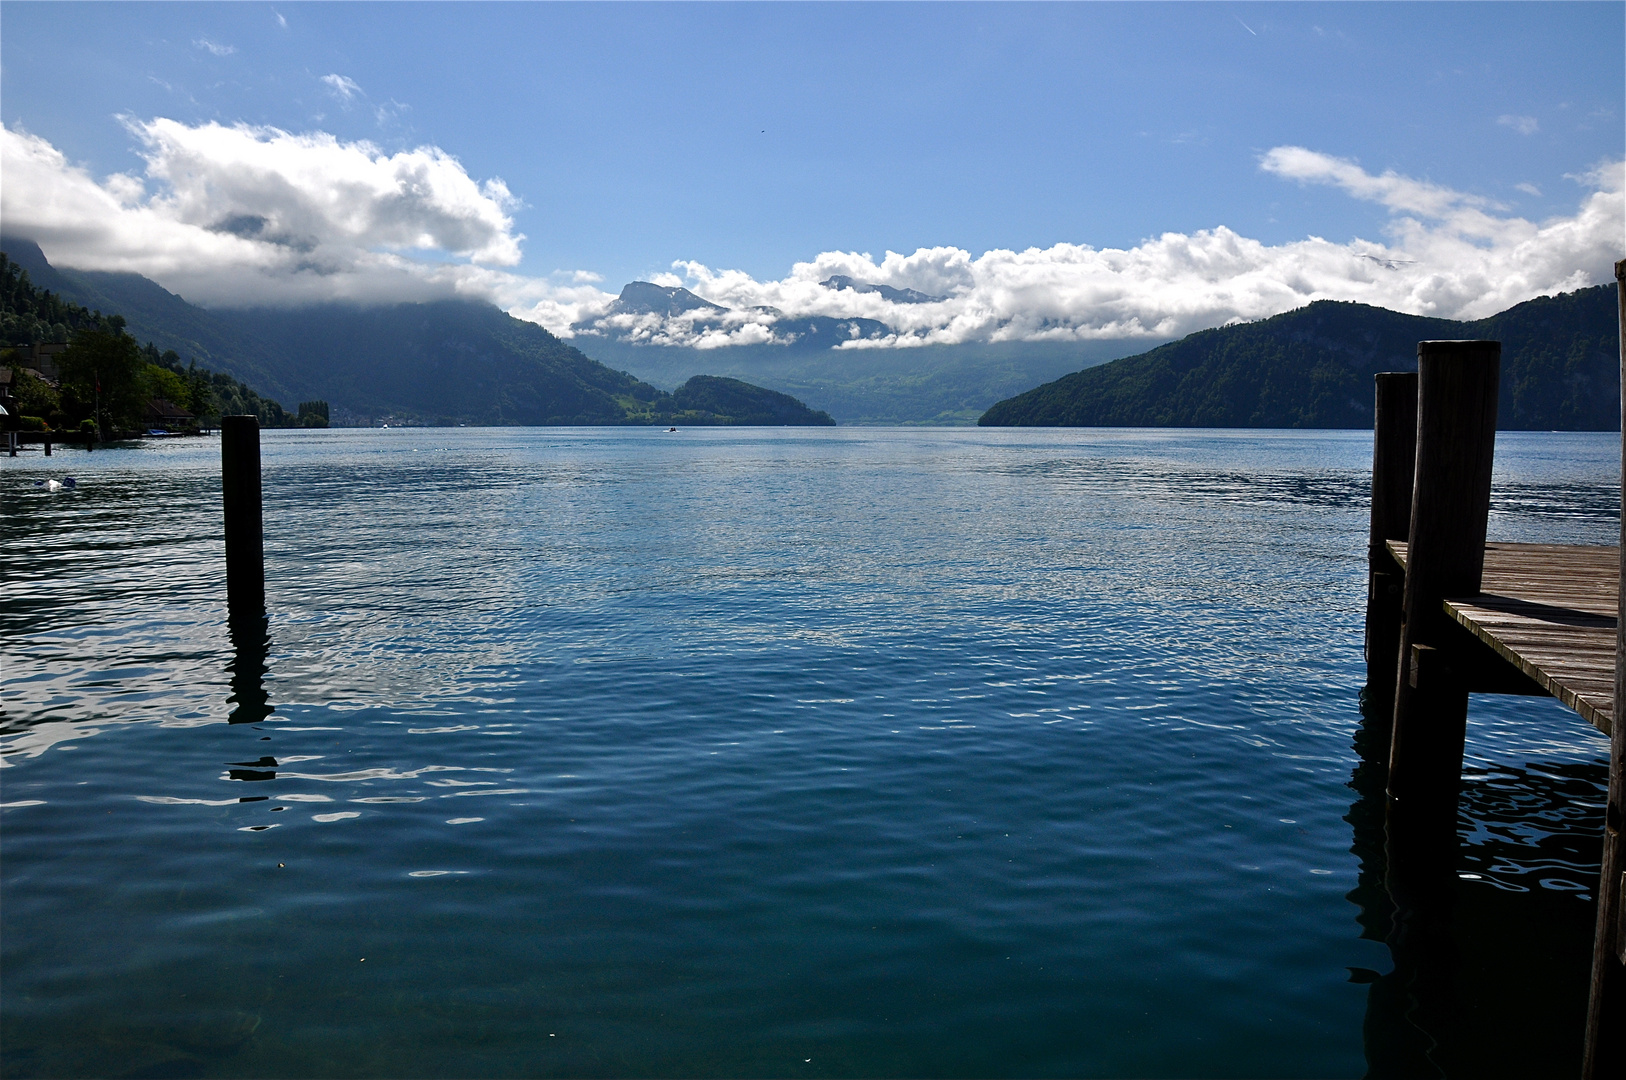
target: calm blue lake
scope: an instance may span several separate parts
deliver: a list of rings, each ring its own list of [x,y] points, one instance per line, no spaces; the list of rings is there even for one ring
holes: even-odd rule
[[[1389,973],[1380,791],[1360,757],[1369,433],[836,428],[824,430],[501,429],[268,432],[263,437],[269,635],[262,651],[227,634],[216,439],[0,459],[0,802],[0,1065],[6,1076],[1292,1076],[1481,1075],[1578,1068],[1607,752],[1605,739],[1551,699],[1473,698],[1462,810],[1455,982],[1422,1013]],[[1504,433],[1499,439],[1491,538],[1613,544],[1619,525],[1618,435]],[[79,487],[51,494],[37,482],[69,475]]]

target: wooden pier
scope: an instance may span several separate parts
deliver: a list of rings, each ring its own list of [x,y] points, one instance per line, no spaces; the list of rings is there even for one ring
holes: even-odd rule
[[[1557,698],[1606,735],[1612,732],[1620,572],[1620,547],[1500,543],[1486,543],[1481,593],[1471,596],[1442,598],[1443,611],[1470,635],[1543,692]],[[1386,546],[1400,573],[1404,574],[1407,545],[1391,540]],[[1492,690],[1488,692],[1538,692],[1534,689]]]
[[[1591,987],[1581,1074],[1587,1080],[1626,1076],[1626,778],[1626,725],[1613,722],[1626,706],[1626,611],[1621,592],[1626,525],[1613,546],[1486,543],[1500,365],[1500,343],[1491,341],[1419,342],[1418,372],[1377,375],[1366,645],[1369,702],[1391,725],[1375,735],[1389,746],[1386,780],[1386,883],[1396,911],[1390,943],[1396,966],[1420,987],[1436,977],[1442,942],[1448,939],[1457,854],[1456,817],[1470,692],[1552,695],[1611,738],[1611,749]],[[1626,260],[1614,267],[1620,291],[1622,415],[1626,419]]]

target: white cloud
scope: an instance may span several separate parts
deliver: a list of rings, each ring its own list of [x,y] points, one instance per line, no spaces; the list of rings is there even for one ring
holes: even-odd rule
[[[1496,121],[1499,125],[1510,127],[1519,134],[1528,136],[1536,133],[1539,129],[1539,123],[1535,117],[1505,114],[1498,117]]]
[[[7,128],[0,135],[0,161],[7,182],[0,191],[0,214],[7,231],[37,239],[53,261],[83,268],[137,271],[202,304],[293,303],[325,299],[417,299],[465,292],[489,297],[496,286],[487,267],[517,264],[522,239],[508,213],[516,203],[500,178],[476,183],[456,159],[431,146],[387,155],[367,142],[344,143],[325,133],[295,135],[278,129],[208,124],[193,126],[158,118],[149,122],[125,121],[143,149],[145,178],[117,175],[99,182],[41,138]],[[414,256],[426,252],[441,256],[433,261]]]
[[[1514,185],[1515,189],[1535,197],[1542,197],[1542,192],[1535,184],[1527,182],[1521,182]]]
[[[1619,192],[1626,186],[1626,171],[1622,171],[1626,163],[1605,159],[1580,172],[1563,174],[1565,179],[1571,180],[1584,187]]]
[[[286,18],[279,12],[273,10],[273,14],[278,24],[279,28],[286,29],[288,25]]]
[[[322,76],[320,81],[325,84],[334,95],[342,101],[347,103],[360,94],[364,96],[361,87],[352,79],[335,73]]]
[[[1380,203],[1393,212],[1415,213],[1434,218],[1443,218],[1456,211],[1482,208],[1505,209],[1489,199],[1459,192],[1442,186],[1404,176],[1390,169],[1375,177],[1354,162],[1296,146],[1275,147],[1260,158],[1261,169],[1279,176],[1304,182],[1327,183],[1340,187],[1357,198]]]
[[[217,43],[207,38],[195,39],[193,46],[205,50],[218,57],[224,57],[234,54],[237,50],[235,46]]]
[[[1536,223],[1506,213],[1500,203],[1390,171],[1374,176],[1355,163],[1299,147],[1277,147],[1260,159],[1266,173],[1306,183],[1329,184],[1391,211],[1384,241],[1357,239],[1342,244],[1316,237],[1270,246],[1221,226],[1189,234],[1167,233],[1125,250],[1069,244],[1019,251],[993,250],[978,256],[954,247],[921,249],[910,255],[827,252],[798,265],[781,281],[760,281],[740,271],[716,270],[696,262],[678,262],[665,284],[682,284],[709,300],[737,310],[767,305],[793,316],[865,317],[885,322],[895,333],[882,340],[850,341],[848,349],[972,341],[1167,338],[1234,321],[1264,318],[1321,299],[1352,300],[1416,314],[1467,319],[1483,317],[1527,299],[1608,280],[1626,225],[1621,162],[1605,162],[1573,178],[1590,189],[1574,215]],[[937,303],[894,304],[873,293],[826,289],[818,283],[835,274],[944,297]],[[685,332],[682,318],[635,328],[649,339],[700,344],[701,331]],[[605,328],[630,333],[611,319]]]
[[[0,214],[7,231],[37,239],[53,262],[93,269],[134,271],[204,305],[288,304],[339,299],[394,301],[456,296],[480,297],[564,335],[585,321],[638,340],[712,347],[785,338],[785,317],[867,318],[886,324],[883,338],[846,343],[848,348],[907,347],[940,342],[1166,338],[1229,322],[1267,317],[1319,299],[1353,300],[1418,314],[1475,319],[1529,298],[1609,280],[1626,226],[1623,162],[1603,162],[1571,177],[1584,188],[1574,214],[1530,222],[1490,199],[1299,147],[1274,147],[1259,160],[1265,176],[1331,187],[1389,211],[1382,236],[1337,242],[1316,236],[1270,245],[1219,226],[1190,233],[1166,233],[1121,250],[1077,244],[975,253],[948,245],[901,253],[824,252],[796,265],[779,281],[681,259],[656,283],[685,286],[731,311],[673,317],[606,314],[616,296],[589,270],[533,277],[514,272],[523,239],[510,216],[517,202],[500,179],[474,180],[457,160],[434,146],[387,154],[369,143],[244,125],[186,124],[163,118],[127,124],[146,159],[143,174],[95,178],[39,137],[9,129],[0,130]],[[821,286],[835,274],[939,297],[930,303],[894,303],[877,293]]]

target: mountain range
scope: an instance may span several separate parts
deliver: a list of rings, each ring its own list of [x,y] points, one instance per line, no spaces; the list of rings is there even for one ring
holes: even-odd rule
[[[1416,345],[1421,340],[1492,339],[1503,342],[1498,426],[1515,430],[1618,430],[1620,422],[1620,333],[1615,285],[1601,285],[1565,294],[1534,299],[1482,320],[1463,322],[1414,316],[1356,303],[1323,301],[1261,321],[1203,331],[1144,353],[1071,374],[995,404],[978,421],[985,426],[1154,426],[1299,428],[1371,428],[1373,421],[1373,375],[1378,372],[1416,370]]]
[[[483,302],[459,300],[363,307],[335,304],[296,309],[201,309],[140,275],[52,267],[33,242],[0,236],[0,246],[42,286],[84,306],[123,315],[133,336],[236,378],[280,401],[326,400],[335,423],[397,422],[519,424],[713,422],[952,424],[1087,426],[1370,427],[1373,372],[1414,369],[1418,340],[1487,337],[1504,341],[1500,425],[1528,429],[1612,429],[1618,425],[1618,342],[1613,285],[1535,299],[1475,323],[1426,318],[1355,303],[1324,301],[1262,321],[1207,330],[1125,357],[1128,342],[1000,342],[903,348],[878,346],[893,331],[874,319],[788,316],[772,308],[731,310],[680,287],[630,282],[605,314],[573,326],[570,342]],[[691,330],[736,329],[754,320],[771,329],[773,341],[700,348],[663,329],[671,319]],[[941,297],[833,276],[824,288],[878,292],[892,303],[925,304]],[[832,347],[856,339],[878,347]]]
[[[704,299],[683,287],[630,282],[605,314],[572,326],[577,346],[656,385],[673,385],[699,372],[711,371],[753,381],[793,395],[835,415],[844,424],[973,424],[990,404],[1039,383],[1125,354],[1145,341],[971,343],[906,347],[835,347],[844,342],[878,342],[893,335],[892,327],[871,318],[791,317],[772,307],[731,309]],[[940,301],[943,297],[833,275],[820,284],[829,289],[877,293],[893,303],[916,304]],[[772,332],[773,341],[709,348],[673,340],[735,329],[751,321]],[[682,333],[670,333],[674,321]]]
[[[773,390],[730,378],[691,379],[671,392],[595,361],[538,325],[513,318],[490,304],[459,300],[361,307],[337,303],[297,309],[202,310],[140,275],[52,267],[34,242],[5,236],[0,246],[41,287],[88,308],[122,315],[131,336],[233,377],[283,402],[327,400],[334,423],[528,424],[719,423],[833,424],[829,415]]]

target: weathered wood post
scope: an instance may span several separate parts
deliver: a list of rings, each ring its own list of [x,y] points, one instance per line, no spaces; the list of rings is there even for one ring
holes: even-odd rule
[[[1460,774],[1466,707],[1467,684],[1444,662],[1438,648],[1454,628],[1441,603],[1446,597],[1478,594],[1482,582],[1497,415],[1500,343],[1493,341],[1435,341],[1419,343],[1416,451],[1405,582],[1388,790],[1391,802],[1449,798],[1454,805]]]
[[[1403,609],[1404,576],[1385,546],[1387,541],[1409,539],[1417,431],[1417,374],[1408,372],[1390,372],[1375,375],[1375,414],[1369,547],[1369,585],[1366,618],[1365,656],[1367,663],[1367,715],[1378,722],[1370,734],[1378,737],[1386,753],[1393,707],[1393,693],[1398,677],[1397,660]]]
[[[1582,1075],[1587,1080],[1626,1075],[1626,929],[1621,925],[1626,913],[1626,822],[1622,819],[1626,806],[1626,588],[1622,588],[1617,614],[1617,640],[1608,788],[1593,961]],[[1620,368],[1623,379],[1622,400],[1622,463],[1626,467],[1626,260],[1615,263],[1620,331]],[[1621,563],[1622,585],[1626,586],[1626,517],[1623,513]]]
[[[1419,342],[1416,456],[1392,730],[1390,743],[1386,815],[1389,889],[1397,907],[1393,948],[1415,968],[1419,983],[1444,983],[1456,846],[1455,826],[1469,690],[1464,673],[1454,670],[1443,647],[1457,631],[1442,608],[1445,597],[1478,594],[1482,579],[1496,424],[1500,343],[1492,341]]]
[[[261,474],[258,420],[253,414],[221,417],[222,483],[229,619],[234,623],[263,619],[265,614]]]

